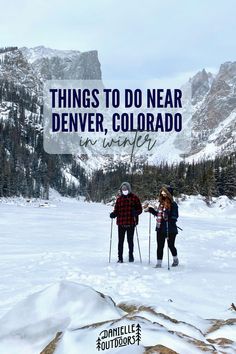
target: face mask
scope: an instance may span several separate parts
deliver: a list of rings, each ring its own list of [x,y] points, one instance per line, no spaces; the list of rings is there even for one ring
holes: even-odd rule
[[[123,192],[122,190],[122,194],[126,196],[130,193],[129,192],[128,190],[124,190]]]

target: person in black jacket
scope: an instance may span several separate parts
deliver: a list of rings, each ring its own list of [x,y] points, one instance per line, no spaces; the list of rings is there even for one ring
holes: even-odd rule
[[[173,256],[173,260],[172,267],[178,266],[179,262],[177,254],[177,250],[175,246],[175,241],[178,230],[176,224],[178,217],[178,207],[177,203],[173,199],[173,188],[169,186],[164,186],[160,189],[159,196],[159,205],[156,211],[153,207],[149,207],[145,210],[157,217],[156,229],[157,233],[157,263],[156,267],[161,268],[163,256],[163,251],[165,243],[165,239],[167,238],[168,246]]]

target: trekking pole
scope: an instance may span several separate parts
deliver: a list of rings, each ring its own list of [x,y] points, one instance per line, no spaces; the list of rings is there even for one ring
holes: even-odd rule
[[[151,213],[149,213],[149,265],[150,263],[150,255],[151,241]]]
[[[109,264],[111,260],[111,252],[112,242],[112,238],[113,224],[113,219],[111,219],[111,225],[110,238],[110,242],[109,257]]]
[[[137,237],[138,249],[139,249],[140,263],[142,263],[142,261],[140,247],[138,234],[137,225],[135,225],[136,233]]]
[[[168,222],[168,218],[166,222],[167,236],[167,246],[168,260],[168,270],[170,270],[169,254],[169,235]]]

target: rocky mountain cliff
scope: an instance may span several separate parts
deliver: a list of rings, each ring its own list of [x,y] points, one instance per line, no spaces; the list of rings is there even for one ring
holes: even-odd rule
[[[235,152],[236,148],[236,62],[226,62],[220,66],[219,72],[214,75],[208,72],[204,69],[191,78],[182,88],[184,95],[183,109],[182,113],[183,117],[183,130],[179,133],[171,133],[164,138],[153,157],[149,158],[150,162],[158,163],[158,161],[179,162],[183,159],[189,162],[213,158]]]
[[[192,138],[190,154],[192,155],[201,152],[207,153],[207,149],[210,154],[210,145],[212,149],[212,153],[221,154],[227,153],[235,150],[236,144],[235,136],[236,120],[236,62],[227,62],[222,64],[217,75],[213,78],[207,74],[204,70],[193,78],[192,82],[192,92],[193,96],[192,103],[196,105],[196,93],[199,92],[197,102],[202,102],[192,117]],[[198,87],[196,91],[196,86]]]
[[[56,50],[41,46],[33,48],[28,48],[24,47],[19,49],[19,50],[26,59],[32,66],[36,72],[39,77],[44,80],[57,79],[71,80],[70,79],[76,80],[83,79],[92,80],[101,79],[101,71],[100,64],[98,60],[98,55],[97,51],[82,52],[71,50]]]
[[[212,73],[207,73],[205,69],[203,69],[203,70],[197,73],[194,77],[189,80],[191,84],[191,96],[192,100],[191,101],[193,105],[195,105],[203,100],[205,96],[209,91],[212,83],[213,77]]]

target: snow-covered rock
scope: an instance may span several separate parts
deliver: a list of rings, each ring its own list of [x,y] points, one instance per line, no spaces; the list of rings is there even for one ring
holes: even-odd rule
[[[40,352],[44,354],[75,354],[80,353],[93,354],[98,352],[117,353],[134,354],[148,353],[148,348],[154,348],[158,346],[182,354],[207,352],[214,353],[216,348],[224,350],[234,349],[236,340],[234,333],[236,326],[236,318],[227,321],[205,320],[205,331],[185,322],[177,320],[161,313],[156,312],[153,308],[144,306],[132,306],[131,310],[124,304],[119,307],[108,297],[86,286],[67,281],[63,281],[35,294],[31,295],[19,303],[0,320],[0,352],[10,354],[35,354]],[[224,338],[225,342],[217,343],[218,338]]]
[[[124,311],[117,308],[112,300],[108,297],[98,292],[87,286],[67,281],[63,281],[53,285],[42,291],[31,295],[24,300],[20,302],[4,316],[0,319],[0,352],[3,353],[1,349],[1,342],[4,346],[10,337],[15,341],[19,342],[23,341],[23,346],[26,341],[30,345],[43,349],[54,336],[58,332],[64,331],[66,329],[72,331],[77,328],[99,322],[120,318]]]

